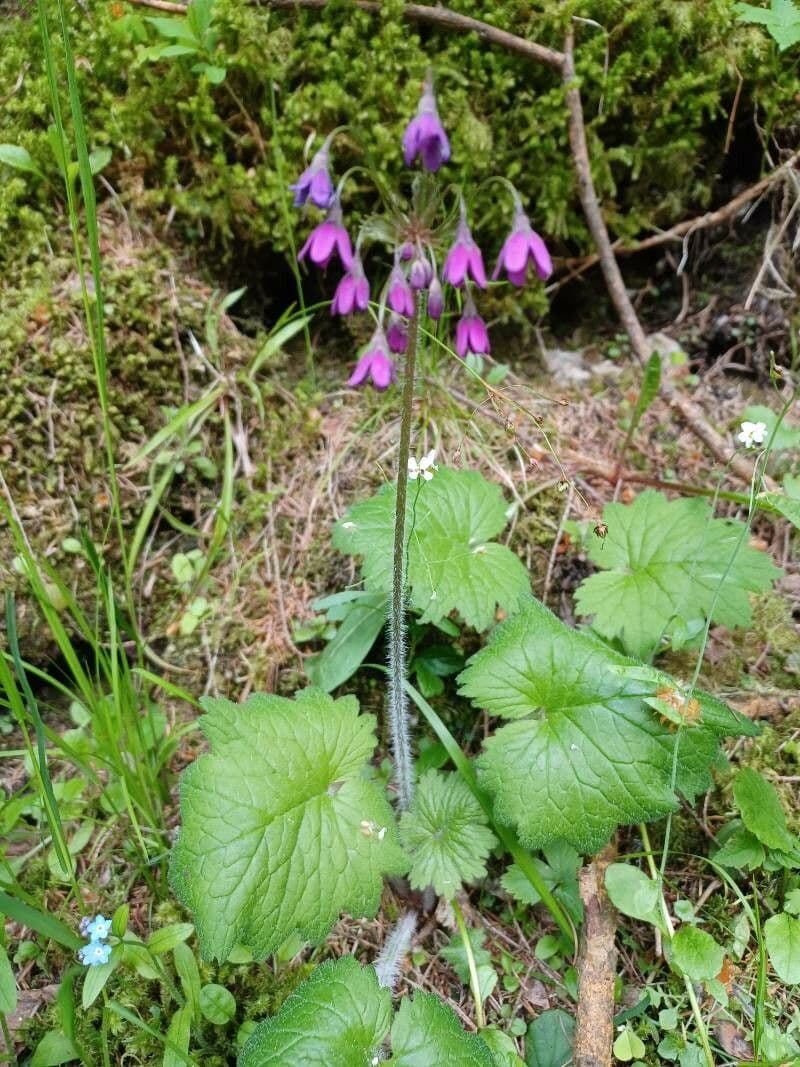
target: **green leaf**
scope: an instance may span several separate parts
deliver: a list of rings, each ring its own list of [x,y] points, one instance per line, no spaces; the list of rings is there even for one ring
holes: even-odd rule
[[[515,1042],[511,1036],[495,1026],[488,1026],[480,1031],[481,1038],[490,1051],[495,1067],[525,1067],[525,1063],[517,1053]]]
[[[83,941],[68,927],[49,913],[43,912],[16,899],[0,889],[0,912],[21,925],[26,926],[46,938],[50,938],[71,951],[76,951],[83,946]]]
[[[236,1013],[236,1001],[232,993],[224,987],[215,983],[205,984],[200,990],[199,999],[199,1009],[204,1018],[215,1025],[223,1025],[233,1019]]]
[[[787,984],[800,984],[800,919],[794,918],[785,912],[768,918],[764,924],[764,931],[767,950],[773,968],[780,979]]]
[[[721,847],[713,856],[713,861],[721,865],[741,869],[755,870],[763,864],[765,859],[765,851],[763,846],[755,836],[740,826],[727,837]]]
[[[664,928],[660,905],[661,894],[658,883],[643,873],[639,868],[623,863],[613,863],[606,869],[605,882],[606,890],[611,901],[618,910],[627,916],[647,922],[660,928]]]
[[[514,552],[492,540],[506,526],[506,505],[499,487],[485,480],[478,472],[442,469],[429,481],[410,489],[406,520],[409,532],[408,575],[411,608],[420,613],[422,622],[438,623],[455,610],[472,627],[481,631],[494,624],[497,607],[507,614],[514,612],[530,589],[526,570]],[[333,543],[341,552],[363,556],[362,571],[367,588],[388,594],[391,584],[396,486],[387,484],[376,496],[352,506],[345,517],[334,529]]]
[[[259,960],[275,950],[295,931],[310,942],[322,939],[343,910],[357,916],[376,914],[384,874],[404,874],[408,865],[400,848],[392,811],[383,793],[362,774],[375,746],[374,717],[359,714],[354,696],[334,700],[318,690],[307,689],[292,700],[275,696],[253,696],[240,706],[223,699],[204,699],[201,725],[212,749],[184,772],[181,785],[182,827],[172,852],[170,874],[177,897],[193,914],[203,956],[225,960],[236,943],[245,943]]]
[[[621,1062],[629,1062],[633,1060],[638,1059],[645,1055],[645,1047],[641,1039],[627,1026],[621,1030],[613,1044],[613,1052],[615,1057]]]
[[[800,11],[791,0],[772,0],[769,10],[756,7],[748,3],[738,3],[733,7],[741,21],[764,25],[778,45],[780,51],[783,51],[800,41]],[[756,408],[749,408],[748,411],[761,410]]]
[[[660,387],[661,373],[661,358],[658,352],[653,352],[650,357],[645,367],[641,388],[630,422],[629,435],[635,430],[644,414],[657,396]]]
[[[0,1014],[8,1015],[15,1010],[17,1002],[17,991],[15,978],[4,946],[0,943]]]
[[[191,1006],[187,1003],[176,1011],[173,1015],[167,1033],[167,1040],[183,1053],[188,1055],[191,1031],[192,1011]],[[185,1067],[186,1059],[180,1056],[167,1045],[165,1045],[162,1067]]]
[[[593,628],[606,639],[620,638],[628,652],[646,661],[657,647],[663,634],[669,635],[677,620],[679,630],[693,619],[705,619],[713,607],[713,621],[730,627],[751,625],[749,593],[764,590],[782,573],[765,554],[745,544],[738,550],[734,563],[723,579],[743,528],[740,522],[713,518],[709,503],[696,497],[669,501],[659,493],[648,489],[632,505],[610,504],[603,509],[603,520],[609,530],[604,540],[589,542],[588,555],[603,572],[589,576],[576,591],[576,605],[581,614],[594,616]]]
[[[44,1035],[34,1051],[30,1061],[30,1067],[53,1067],[79,1059],[79,1054],[72,1040],[61,1031],[50,1031]]]
[[[575,1028],[575,1022],[572,1016],[560,1009],[552,1009],[541,1013],[528,1027],[526,1042],[526,1064],[530,1067],[562,1067],[571,1062]]]
[[[187,1003],[194,1018],[198,1018],[201,984],[198,965],[193,951],[185,942],[181,942],[173,948],[173,955],[176,971]]]
[[[403,998],[392,1027],[391,1036],[393,1054],[388,1062],[395,1067],[430,1067],[434,1053],[436,1067],[493,1067],[493,1058],[484,1042],[477,1036],[463,1031],[453,1011],[432,994],[418,992],[411,998]]]
[[[783,491],[769,491],[759,494],[757,501],[760,506],[765,506],[768,510],[776,512],[791,522],[795,527],[800,528],[800,476],[793,476],[787,473],[783,479]]]
[[[200,38],[195,33],[185,18],[146,17],[145,21],[151,24],[161,36],[171,39],[182,41],[188,45],[193,45],[196,50],[201,44]]]
[[[91,1006],[100,994],[111,976],[116,969],[121,958],[121,950],[117,947],[112,953],[111,957],[107,963],[95,966],[87,966],[84,976],[82,992],[82,1006],[85,1011]]]
[[[681,731],[670,731],[643,701],[659,688],[676,685],[668,676],[650,668],[644,681],[637,665],[589,636],[568,628],[536,600],[493,632],[488,646],[473,657],[459,679],[462,693],[494,715],[517,720],[501,728],[485,742],[478,764],[481,782],[493,796],[498,820],[517,827],[522,842],[535,849],[554,838],[562,838],[580,852],[595,852],[618,826],[659,818],[677,806],[677,799],[670,787],[674,746],[680,736],[677,788],[689,798],[711,785],[709,766],[717,756],[719,738],[727,734],[755,734],[758,729],[709,695],[695,694],[703,714],[699,724]]]
[[[146,943],[151,954],[157,955],[172,951],[176,945],[187,940],[194,933],[194,926],[190,923],[175,923],[154,931]]]
[[[211,84],[218,85],[224,81],[227,74],[227,69],[221,66],[209,64],[201,64],[202,72]]]
[[[29,153],[25,148],[12,144],[2,143],[0,146],[0,163],[5,164],[17,170],[33,173],[42,178],[43,176],[42,172]]]
[[[387,598],[381,593],[361,593],[360,597],[349,604],[335,635],[320,655],[306,661],[306,672],[312,683],[327,692],[333,690],[349,678],[360,666],[383,628],[387,617]]]
[[[725,954],[724,950],[709,933],[691,925],[684,925],[679,928],[672,941],[673,960],[681,971],[691,979],[698,982],[716,978],[722,967]]]
[[[290,1063],[322,1063],[335,1067],[364,1067],[378,1051],[391,1025],[391,995],[389,990],[380,988],[373,968],[360,966],[353,957],[344,957],[336,961],[328,961],[316,969],[285,1002],[278,1014],[259,1025],[245,1045],[240,1055],[238,1067],[285,1067]]]
[[[411,809],[402,815],[400,823],[401,839],[411,859],[410,880],[412,888],[423,889],[432,884],[437,894],[451,899],[464,882],[474,881],[486,874],[485,860],[497,841],[488,827],[485,813],[462,778],[455,773],[446,774],[430,769],[420,778]]]
[[[577,878],[577,873],[581,863],[580,854],[564,841],[555,840],[546,844],[543,848],[544,860],[534,857],[532,861],[540,873],[547,887],[552,890],[555,896],[567,909],[576,925],[580,925],[583,920],[583,907],[580,897]],[[500,880],[503,888],[517,900],[531,906],[537,904],[541,898],[524,872],[515,863],[510,865]]]
[[[237,1067],[284,1067],[288,1064],[324,1064],[328,1067],[365,1067],[377,1059],[397,1067],[430,1067],[434,1054],[437,1067],[492,1067],[492,1059],[487,1047],[476,1035],[465,1035],[451,1010],[430,994],[420,993],[404,998],[392,1025],[391,993],[380,986],[373,968],[360,966],[351,956],[322,964],[287,1000],[277,1015],[259,1025],[243,1047]],[[391,1027],[392,1056],[386,1061],[381,1052]]]
[[[745,767],[738,772],[733,783],[733,795],[745,826],[766,848],[791,851],[795,843],[793,836],[787,831],[785,814],[775,788],[751,768]]]

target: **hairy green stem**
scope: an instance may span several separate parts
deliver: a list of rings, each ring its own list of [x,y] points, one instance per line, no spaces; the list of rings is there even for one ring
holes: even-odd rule
[[[457,901],[453,899],[451,903],[466,955],[470,979],[470,985],[475,1005],[475,1020],[478,1031],[486,1027],[486,1023],[476,963],[470,939],[462,911]]]
[[[407,559],[406,522],[407,494],[416,364],[421,338],[421,324],[424,311],[424,297],[418,292],[410,325],[403,386],[394,533],[392,583],[389,623],[389,680],[388,707],[398,804],[400,811],[409,809],[413,795],[413,761],[411,750],[406,682],[407,669],[406,616],[406,581]]]

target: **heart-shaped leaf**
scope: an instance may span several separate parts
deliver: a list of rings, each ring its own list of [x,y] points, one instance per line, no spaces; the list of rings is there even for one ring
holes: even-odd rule
[[[275,696],[253,696],[240,706],[223,699],[205,699],[202,726],[212,749],[184,772],[181,787],[182,826],[171,856],[170,878],[178,898],[192,912],[203,956],[225,960],[236,943],[246,943],[257,959],[266,956],[297,931],[308,941],[322,939],[343,910],[358,916],[376,913],[384,874],[403,873],[408,866],[400,848],[392,812],[382,792],[361,773],[375,746],[374,717],[358,714],[358,702],[351,696],[335,701],[318,690],[307,689],[292,700]]]
[[[554,838],[563,838],[581,852],[595,852],[618,826],[659,818],[677,806],[677,798],[671,786],[675,745],[679,744],[676,787],[689,798],[711,785],[709,767],[717,756],[719,738],[727,734],[756,734],[756,727],[707,694],[696,693],[701,718],[697,725],[678,730],[668,728],[644,701],[658,690],[679,692],[674,680],[651,668],[643,669],[591,637],[568,628],[541,604],[535,601],[494,631],[489,644],[473,658],[459,679],[462,693],[491,713],[513,721],[490,737],[478,762],[482,784],[493,794],[498,819],[516,826],[523,842],[536,849]]]

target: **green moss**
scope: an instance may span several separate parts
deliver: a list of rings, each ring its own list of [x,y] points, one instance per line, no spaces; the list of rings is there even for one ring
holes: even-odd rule
[[[557,73],[485,44],[472,34],[449,34],[403,20],[398,0],[385,4],[378,18],[337,0],[323,11],[280,13],[230,0],[218,0],[219,59],[229,67],[226,82],[215,87],[191,71],[192,57],[144,62],[141,50],[157,38],[144,13],[95,0],[73,15],[76,51],[92,146],[108,145],[115,155],[107,173],[125,204],[149,218],[175,211],[171,232],[228,259],[234,271],[265,249],[288,247],[281,203],[285,190],[277,163],[282,154],[287,178],[299,170],[305,138],[345,123],[350,129],[336,144],[337,172],[357,163],[394,182],[403,172],[399,134],[416,104],[421,77],[429,61],[436,66],[442,113],[453,135],[452,181],[475,186],[493,173],[505,174],[518,184],[543,232],[585,250],[589,247],[569,157],[563,91]],[[708,203],[725,158],[728,119],[741,74],[743,81],[736,126],[752,136],[752,114],[767,133],[778,136],[796,122],[799,81],[792,53],[781,55],[761,28],[736,22],[734,0],[569,0],[541,0],[535,11],[516,0],[465,0],[458,9],[559,49],[573,11],[598,23],[579,27],[578,63],[596,179],[612,231],[623,236],[669,223]],[[6,97],[4,139],[26,146],[50,182],[14,173],[0,191],[0,228],[10,227],[43,244],[42,225],[61,195],[46,136],[48,105],[36,24],[21,14],[1,27],[0,96]],[[499,241],[509,216],[493,185],[476,193],[479,231],[490,246]],[[371,184],[359,172],[346,186],[347,210],[358,214],[372,205]],[[273,127],[271,86],[275,86],[276,121]]]

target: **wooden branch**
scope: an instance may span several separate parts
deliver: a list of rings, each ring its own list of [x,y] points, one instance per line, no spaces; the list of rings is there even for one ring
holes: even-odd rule
[[[616,846],[612,843],[579,872],[579,887],[585,914],[578,960],[578,999],[573,1060],[575,1067],[611,1067],[612,1057],[615,971],[617,954],[615,947],[616,925],[616,912],[606,893],[604,883],[605,871],[616,855]]]
[[[744,190],[731,200],[719,208],[688,220],[683,221],[668,229],[651,235],[638,241],[634,244],[625,244],[623,238],[617,238],[610,247],[616,255],[630,255],[681,239],[688,234],[720,225],[735,217],[742,207],[754,200],[800,161],[800,150],[763,178]],[[599,256],[596,252],[590,255],[561,261],[564,266],[572,270],[570,277],[576,276],[590,268],[599,262]]]
[[[579,195],[609,294],[639,362],[644,365],[651,355],[652,349],[629,296],[616,259],[595,190],[586,140],[582,104],[574,64],[574,35],[571,29],[565,43],[565,59],[562,70],[569,116],[569,137],[578,183]],[[698,438],[703,441],[716,457],[740,478],[749,484],[752,478],[752,466],[710,425],[701,408],[662,377],[660,392]]]
[[[402,13],[403,18],[449,31],[469,33],[473,32],[489,43],[560,71],[565,58],[562,53],[479,20],[441,7],[410,3],[403,6]],[[323,9],[329,0],[254,0],[261,6],[276,9]],[[128,0],[132,3],[175,14],[183,14],[186,9],[185,5],[167,0]],[[378,15],[382,10],[382,4],[376,0],[350,0],[355,8]]]

